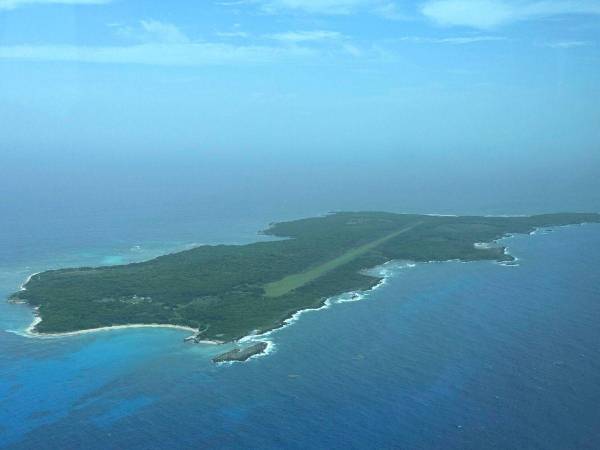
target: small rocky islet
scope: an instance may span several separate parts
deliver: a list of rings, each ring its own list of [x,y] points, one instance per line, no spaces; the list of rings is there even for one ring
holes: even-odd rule
[[[263,353],[268,347],[268,342],[261,341],[242,349],[237,348],[217,356],[212,359],[213,363],[234,362],[242,362],[247,360],[251,357]]]

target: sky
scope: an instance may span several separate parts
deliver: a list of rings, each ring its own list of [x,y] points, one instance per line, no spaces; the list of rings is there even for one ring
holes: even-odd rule
[[[453,155],[481,160],[482,165],[517,162],[533,164],[596,164],[600,147],[600,0],[231,0],[0,0],[0,152],[13,158],[47,155],[69,158],[164,156],[193,154],[201,158],[284,159],[290,161],[391,158],[400,155],[406,160],[460,162]]]

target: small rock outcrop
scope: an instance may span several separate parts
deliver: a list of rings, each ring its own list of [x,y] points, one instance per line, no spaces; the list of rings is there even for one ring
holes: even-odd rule
[[[235,361],[242,362],[240,361],[245,361],[250,358],[250,357],[264,352],[268,345],[267,343],[262,341],[250,346],[243,349],[236,348],[228,352],[222,354],[215,357],[212,361],[216,363]]]

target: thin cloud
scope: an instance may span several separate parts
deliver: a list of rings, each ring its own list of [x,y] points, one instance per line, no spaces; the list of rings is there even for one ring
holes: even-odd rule
[[[266,0],[262,2],[262,8],[269,12],[278,12],[284,10],[294,10],[309,13],[340,15],[346,15],[355,12],[362,7],[371,3],[371,0]]]
[[[288,43],[311,42],[329,40],[337,40],[345,37],[340,33],[335,31],[321,30],[312,30],[310,31],[296,31],[267,35],[266,37],[270,39]]]
[[[48,5],[52,4],[73,5],[98,5],[110,3],[113,1],[111,0],[0,0],[0,10],[10,10],[15,9],[19,7],[30,5]]]
[[[232,31],[230,32],[218,32],[215,34],[219,37],[226,38],[248,38],[249,34],[247,32],[239,31]]]
[[[372,13],[383,18],[391,20],[410,20],[410,16],[401,10],[396,3],[391,1],[377,3],[372,9]]]
[[[324,15],[348,15],[358,13],[367,13],[394,20],[405,19],[406,15],[400,10],[396,1],[392,0],[247,0],[258,5],[264,11],[270,13],[291,12],[295,12]]]
[[[360,13],[370,14],[391,20],[406,20],[412,18],[399,7],[398,1],[394,0],[228,0],[224,0],[216,3],[218,5],[235,9],[244,6],[256,7],[268,14],[293,13],[304,14],[327,15],[348,15]]]
[[[118,23],[109,24],[108,26],[113,29],[114,33],[118,36],[125,39],[142,43],[160,43],[175,44],[190,43],[191,39],[174,24],[153,20],[140,20],[137,26],[131,26]]]
[[[172,24],[153,20],[142,20],[140,23],[143,29],[147,34],[156,38],[159,42],[168,43],[177,43],[177,44],[190,42],[190,39],[176,26]]]
[[[593,45],[593,43],[589,41],[560,41],[558,42],[553,42],[544,44],[545,47],[560,49],[568,49],[573,48],[584,47]]]
[[[531,20],[560,15],[574,14],[595,15],[600,15],[600,0],[569,0],[537,1],[481,0],[476,1],[466,0],[430,0],[422,6],[421,11],[424,16],[436,23],[446,26],[463,26],[482,29],[490,29],[520,21]]]
[[[435,38],[412,36],[408,36],[397,39],[400,41],[421,44],[439,44],[464,45],[483,42],[506,41],[508,38],[497,36],[475,36],[457,37]]]
[[[157,44],[152,43],[128,46],[107,46],[103,47],[62,45],[32,45],[0,46],[0,59],[35,61],[52,61],[105,64],[131,64],[169,66],[196,66],[264,63],[280,60],[303,58],[314,55],[314,51],[309,49],[296,47],[251,46],[239,46],[217,43]]]
[[[343,44],[342,49],[345,53],[350,55],[354,57],[360,57],[364,55],[364,51],[358,47],[354,45],[350,44]]]

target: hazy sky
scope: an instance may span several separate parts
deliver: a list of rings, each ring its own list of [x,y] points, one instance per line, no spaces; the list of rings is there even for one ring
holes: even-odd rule
[[[492,154],[506,157],[592,160],[600,149],[600,0],[422,0],[203,0],[0,0],[0,131],[2,152],[37,152],[125,154],[181,152],[208,156],[217,154],[303,159],[308,154],[331,158],[358,155],[377,158],[400,153],[425,160],[451,152],[476,155]]]

